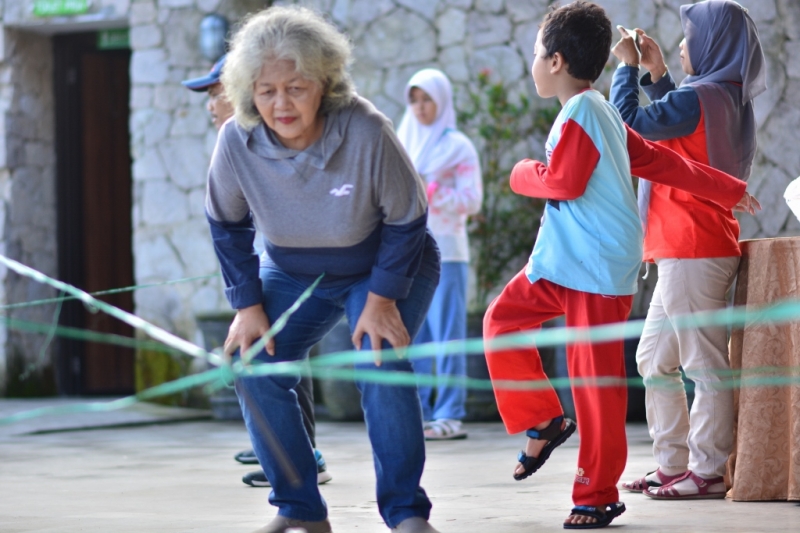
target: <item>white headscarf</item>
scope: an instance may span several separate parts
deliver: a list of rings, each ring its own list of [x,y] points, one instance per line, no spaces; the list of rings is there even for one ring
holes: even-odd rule
[[[456,115],[454,110],[451,83],[444,73],[436,69],[423,69],[412,76],[405,88],[406,111],[400,123],[397,133],[398,138],[405,148],[418,172],[424,176],[448,168],[452,168],[472,155],[460,137],[447,134],[456,131]],[[424,125],[416,118],[410,105],[410,95],[412,87],[418,87],[430,96],[438,108],[433,124]]]

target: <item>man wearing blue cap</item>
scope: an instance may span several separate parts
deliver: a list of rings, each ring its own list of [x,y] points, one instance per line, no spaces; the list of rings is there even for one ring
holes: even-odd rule
[[[186,87],[196,92],[200,92],[207,91],[209,97],[206,107],[211,116],[212,122],[217,130],[234,114],[233,108],[224,95],[224,88],[220,81],[221,72],[225,62],[226,56],[222,56],[213,66],[209,73],[204,76],[183,81],[182,84]]]
[[[234,114],[234,109],[225,96],[223,84],[219,80],[227,56],[223,56],[213,66],[209,73],[204,76],[180,82],[190,90],[197,92],[207,91],[209,97],[206,107],[217,130]],[[315,449],[315,454],[318,466],[318,483],[322,484],[331,480],[332,476],[326,469],[325,461],[315,444],[315,423],[312,379],[306,376],[301,379],[296,391],[301,408],[305,427],[312,445]],[[242,479],[244,483],[256,487],[267,487],[271,484],[262,470],[247,473]],[[235,459],[243,464],[258,464],[258,460],[253,450],[249,449],[235,455]]]

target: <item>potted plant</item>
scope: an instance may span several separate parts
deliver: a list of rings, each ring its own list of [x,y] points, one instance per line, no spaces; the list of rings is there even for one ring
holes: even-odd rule
[[[501,81],[492,82],[488,69],[478,74],[477,90],[468,90],[468,106],[459,113],[460,128],[476,143],[483,172],[484,198],[481,212],[471,218],[469,228],[473,267],[476,279],[475,295],[472,308],[482,311],[506,281],[523,267],[531,251],[544,207],[544,200],[516,195],[510,188],[509,179],[514,163],[525,157],[531,157],[530,147],[543,145],[544,139],[560,109],[559,105],[533,109],[528,98],[522,93],[515,103],[510,96],[508,87]]]
[[[510,188],[509,178],[514,164],[525,157],[534,157],[533,147],[541,147],[560,109],[559,104],[543,107],[533,107],[524,93],[514,98],[503,81],[493,81],[489,69],[479,72],[476,85],[467,91],[467,103],[459,113],[460,129],[476,143],[482,168],[484,197],[481,211],[470,219],[469,232],[471,251],[471,266],[475,275],[475,289],[468,321],[468,337],[482,337],[482,321],[485,310],[491,300],[511,277],[523,268],[531,252],[545,204],[543,200],[516,195]],[[492,390],[469,390],[467,402],[467,419],[474,420],[497,419],[497,410]],[[489,379],[484,356],[473,354],[468,359],[468,377],[479,379]],[[543,364],[554,373],[554,362],[552,350],[542,350]]]

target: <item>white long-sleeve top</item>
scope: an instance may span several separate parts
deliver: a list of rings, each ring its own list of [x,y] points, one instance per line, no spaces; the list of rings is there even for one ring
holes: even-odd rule
[[[428,190],[429,206],[428,225],[439,245],[442,261],[455,262],[469,262],[469,251],[467,229],[468,216],[477,213],[480,209],[483,197],[483,189],[480,164],[476,151],[470,140],[463,133],[453,130],[449,130],[444,134],[449,137],[448,144],[456,143],[465,145],[459,152],[465,155],[455,165],[424,175]]]

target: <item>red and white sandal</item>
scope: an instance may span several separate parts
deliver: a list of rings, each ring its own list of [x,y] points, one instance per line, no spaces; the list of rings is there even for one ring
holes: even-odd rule
[[[647,473],[644,477],[631,482],[623,482],[621,485],[622,488],[631,492],[641,493],[650,488],[657,488],[668,484],[685,475],[685,473],[683,473],[671,476],[664,474],[659,468],[655,471]],[[658,481],[647,479],[654,473]]]
[[[723,477],[718,477],[706,479],[699,477],[690,471],[668,484],[659,487],[649,488],[643,491],[643,494],[653,499],[672,500],[724,499],[727,491]],[[686,480],[693,482],[696,487],[696,492],[692,491],[687,493],[685,488],[679,488],[677,485]]]

